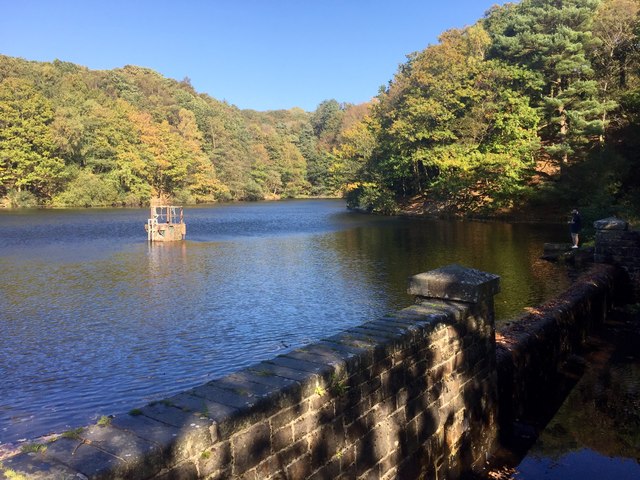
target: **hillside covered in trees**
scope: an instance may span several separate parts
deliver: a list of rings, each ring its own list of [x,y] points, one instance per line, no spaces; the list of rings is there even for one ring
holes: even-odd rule
[[[187,79],[180,82],[166,78],[148,69],[132,66],[110,71],[95,71],[65,62],[42,63],[0,56],[0,195],[6,206],[106,206],[117,205],[134,206],[148,204],[151,197],[162,196],[186,203],[328,195],[339,195],[340,183],[331,173],[332,151],[339,142],[341,130],[362,117],[365,109],[327,100],[310,113],[297,109],[285,111],[261,112],[242,110],[194,90]]]
[[[298,110],[263,112],[241,110],[193,90],[187,78],[180,83],[143,68],[130,66],[110,71],[94,71],[64,62],[40,63],[0,56],[0,195],[8,205],[141,205],[158,195],[168,195],[183,203],[345,194],[349,206],[382,213],[410,210],[462,215],[491,214],[557,206],[565,211],[575,205],[594,215],[614,213],[638,217],[640,205],[640,0],[525,0],[491,9],[474,25],[442,33],[438,43],[410,55],[370,104],[354,106],[327,99],[313,112]]]
[[[564,210],[579,205],[595,215],[617,212],[636,216],[640,205],[640,137],[640,1],[634,0],[524,0],[492,9],[472,27],[444,32],[436,44],[409,56],[372,107],[370,115],[365,119],[366,147],[358,150],[361,161],[349,198],[350,204],[371,210],[395,211],[397,198],[411,198],[414,207],[432,209],[469,214],[558,205]]]

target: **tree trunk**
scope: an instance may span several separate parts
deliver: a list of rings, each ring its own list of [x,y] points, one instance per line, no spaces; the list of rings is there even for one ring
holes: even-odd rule
[[[607,112],[606,108],[603,109],[602,118],[602,132],[599,136],[599,142],[602,148],[603,145],[604,147],[605,140],[606,124],[607,116]],[[606,79],[603,85],[603,98],[606,102],[608,86],[608,82]]]

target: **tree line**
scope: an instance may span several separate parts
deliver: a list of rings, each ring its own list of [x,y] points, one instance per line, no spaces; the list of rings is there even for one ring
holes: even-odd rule
[[[66,62],[38,63],[0,55],[0,195],[5,205],[96,206],[105,205],[144,205],[154,196],[169,196],[182,203],[312,196],[346,195],[348,206],[388,214],[411,205],[433,211],[464,215],[502,212],[546,206],[581,206],[592,211],[637,215],[640,210],[640,140],[640,0],[524,0],[494,7],[472,26],[443,32],[437,43],[410,55],[372,101],[358,106],[326,99],[312,113],[297,109],[263,112],[242,110],[194,90],[187,78],[182,81],[168,79],[151,70],[133,66],[99,72]]]
[[[385,212],[397,210],[399,198],[425,203],[452,213],[479,214],[542,206],[583,206],[594,214],[622,212],[637,215],[640,205],[639,175],[640,79],[640,3],[636,0],[526,0],[491,8],[475,25],[442,33],[438,43],[408,56],[388,85],[381,90],[359,130],[345,134],[339,151],[346,164],[356,161],[348,198],[351,206]]]
[[[66,62],[35,62],[0,55],[0,197],[5,206],[135,206],[148,204],[152,197],[168,198],[181,203],[250,200],[310,196],[332,196],[341,194],[339,181],[331,173],[332,153],[343,130],[363,108],[330,100],[322,102],[313,113],[299,109],[265,112],[242,110],[194,90],[188,78],[180,82],[166,78],[151,70],[134,66],[108,71],[94,71]]]

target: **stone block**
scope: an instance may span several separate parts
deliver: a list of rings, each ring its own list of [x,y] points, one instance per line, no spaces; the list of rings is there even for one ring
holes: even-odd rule
[[[275,456],[270,456],[258,465],[255,469],[256,479],[259,480],[267,479],[274,480],[286,480],[286,477],[284,475],[284,471],[277,457]]]
[[[305,414],[309,411],[309,402],[307,401],[282,409],[269,418],[269,420],[272,430],[279,430],[285,426],[293,424],[299,417]]]
[[[357,451],[356,463],[359,476],[376,466],[376,464],[393,450],[395,446],[389,435],[386,425],[379,425],[370,431],[356,443],[356,453]]]
[[[205,417],[217,422],[222,421],[238,412],[238,409],[209,399],[204,397],[193,394],[193,391],[188,391],[166,399],[173,406],[186,412],[190,412],[201,417]]]
[[[342,469],[341,464],[341,458],[336,455],[328,462],[323,465],[310,476],[307,480],[318,480],[337,479],[341,478],[341,473]]]
[[[400,337],[396,334],[370,324],[371,323],[367,323],[351,328],[346,332],[356,332],[360,333],[373,340],[377,343],[383,344],[397,341]]]
[[[338,346],[348,351],[350,351],[358,355],[358,361],[361,362],[373,361],[381,356],[382,349],[374,342],[359,335],[353,335],[346,331],[326,338],[321,341],[325,343]]]
[[[464,302],[475,303],[499,293],[499,276],[474,269],[453,264],[428,272],[419,274],[410,278],[408,293],[420,297],[456,300]]]
[[[199,475],[203,478],[210,478],[217,472],[226,472],[228,477],[230,473],[232,459],[230,442],[226,441],[217,443],[211,448],[201,453],[197,459]]]
[[[328,425],[308,436],[311,456],[311,465],[314,470],[330,462],[341,451],[345,444],[344,432],[340,425]]]
[[[170,446],[164,445],[164,448],[170,448],[177,458],[187,457],[198,454],[212,445],[216,436],[213,422],[208,418],[203,416],[202,413],[194,413],[190,411],[186,411],[172,404],[170,400],[159,402],[154,402],[144,407],[140,410],[142,415],[177,428],[172,432],[173,440]]]
[[[417,304],[406,308],[401,311],[413,311],[423,317],[419,324],[423,329],[424,334],[428,335],[442,327],[443,324],[452,324],[453,322],[463,320],[467,314],[469,308],[466,304],[446,299],[430,298],[418,296],[418,300]]]
[[[310,380],[304,384],[306,385],[314,383],[314,380],[322,376],[330,375],[330,373],[334,371],[334,368],[322,363],[318,363],[300,359],[285,354],[276,357],[272,360],[267,361],[266,363],[284,367],[294,370],[297,370],[305,373]]]
[[[286,449],[274,452],[279,461],[282,466],[286,466],[291,464],[297,459],[307,456],[309,453],[309,445],[307,440],[303,439],[296,442],[290,445]]]
[[[287,425],[273,432],[272,437],[273,449],[274,453],[285,449],[294,442],[293,429],[293,425]]]
[[[421,327],[420,322],[428,322],[431,320],[425,317],[425,312],[411,307],[409,307],[389,314],[381,319],[382,321],[406,327],[407,333],[413,333],[421,331]],[[432,313],[438,313],[437,311]]]
[[[311,458],[309,454],[300,458],[295,461],[287,467],[286,472],[287,478],[296,479],[303,479],[307,478],[311,475],[312,471],[311,462]]]
[[[160,445],[143,439],[132,433],[109,425],[102,426],[94,425],[83,430],[82,435],[83,441],[93,446],[124,460],[127,464],[127,475],[133,477],[146,478],[159,471],[164,462],[163,451]],[[205,438],[209,432],[204,432]]]
[[[234,463],[233,466],[233,475],[239,475],[251,469],[266,459],[271,454],[271,432],[268,423],[258,423],[235,435],[231,439],[232,454]]]
[[[296,380],[274,375],[258,373],[251,369],[247,368],[226,377],[221,380],[227,380],[241,388],[243,384],[253,389],[253,385],[258,385],[264,390],[256,390],[256,392],[265,395],[271,395],[275,392],[280,391],[292,391],[300,387],[300,383]]]
[[[317,344],[318,346],[338,352],[345,356],[346,360],[346,366],[348,369],[359,370],[372,364],[376,356],[375,353],[375,348],[368,348],[361,345],[359,346],[354,345],[345,340],[342,334],[338,334],[324,339]]]
[[[395,338],[409,334],[411,330],[410,326],[412,326],[413,322],[409,323],[405,323],[397,322],[393,321],[391,317],[383,317],[385,318],[370,321],[362,325],[391,334]]]
[[[284,355],[286,357],[310,363],[314,363],[323,366],[330,367],[335,370],[344,370],[347,358],[355,356],[355,354],[341,353],[328,347],[322,348],[314,344],[291,351]]]
[[[265,398],[278,389],[270,385],[255,383],[247,378],[249,375],[245,375],[241,372],[237,372],[226,376],[220,379],[212,381],[208,385],[216,389],[226,390],[242,397],[248,397],[256,399]]]
[[[113,455],[103,451],[80,439],[62,438],[50,443],[44,453],[44,458],[56,461],[66,465],[72,469],[90,478],[126,478],[126,474],[129,466],[123,459],[118,458]]]
[[[388,455],[379,462],[378,466],[378,470],[376,474],[375,480],[378,480],[384,478],[389,478],[388,476],[390,472],[394,472],[396,470],[396,466],[399,465],[404,458],[404,456],[399,449],[395,449]]]
[[[394,395],[406,386],[406,371],[402,364],[393,367],[387,371],[381,374],[381,388],[385,396]]]
[[[2,460],[1,464],[7,469],[12,471],[16,474],[12,476],[6,475],[4,477],[0,468],[0,479],[27,478],[31,480],[79,480],[78,472],[73,470],[62,464],[52,459],[48,459],[43,455],[39,453],[22,453],[15,456]]]
[[[308,382],[313,375],[305,371],[290,368],[265,361],[254,365],[247,369],[258,376],[271,376],[294,380],[302,384]]]
[[[257,468],[255,468],[238,475],[234,475],[230,478],[232,478],[235,480],[263,480],[262,478],[258,477]]]
[[[369,332],[350,329],[341,333],[340,335],[340,342],[352,347],[368,349],[374,357],[374,359],[383,358],[389,354],[389,352],[393,348],[389,348],[390,343],[386,341],[381,342],[372,337]]]
[[[174,465],[170,468],[164,471],[156,477],[154,477],[154,480],[196,480],[198,478],[198,473],[196,465],[190,461],[186,461]],[[121,477],[125,479],[129,477]]]
[[[594,228],[597,230],[621,230],[625,231],[628,230],[628,222],[618,218],[614,217],[610,217],[604,219],[598,220],[593,223]]]
[[[232,389],[223,388],[214,381],[190,390],[188,394],[220,404],[225,405],[228,407],[239,410],[246,410],[255,407],[261,398],[253,395],[249,392],[240,388]],[[175,401],[177,402],[184,401],[183,397],[176,396]]]

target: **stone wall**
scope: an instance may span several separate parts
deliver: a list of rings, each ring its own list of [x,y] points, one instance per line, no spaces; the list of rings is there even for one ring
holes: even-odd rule
[[[411,278],[410,292],[417,296],[417,303],[393,315],[378,319],[169,398],[61,437],[56,440],[4,461],[0,478],[17,472],[30,478],[153,479],[229,478],[248,479],[458,478],[462,472],[482,469],[488,455],[493,451],[497,437],[495,343],[493,296],[498,291],[499,278],[493,275],[453,265]]]
[[[629,293],[634,302],[640,301],[640,232],[629,230],[629,225],[626,221],[616,218],[609,218],[593,222],[596,230],[595,243],[595,262],[606,263],[619,266],[627,273],[629,285]]]
[[[525,316],[498,331],[496,335],[496,347],[499,394],[499,413],[501,433],[508,437],[514,424],[522,422],[527,423],[527,419],[538,417],[544,408],[552,403],[555,394],[563,382],[561,369],[570,355],[578,353],[588,334],[606,318],[616,292],[624,283],[622,271],[614,266],[606,265],[594,265],[565,292],[540,307],[534,308]]]
[[[621,284],[621,269],[607,265],[596,265],[566,292],[495,334],[492,297],[499,291],[499,277],[453,265],[412,277],[408,291],[417,297],[416,304],[387,317],[377,319],[180,394],[67,434],[43,445],[31,445],[28,451],[3,461],[0,480],[21,474],[33,479],[215,479],[230,478],[258,480],[280,479],[429,478],[455,479],[467,471],[481,470],[497,444],[498,428],[507,433],[512,425],[545,402],[557,387],[559,370],[569,355],[578,350],[591,329],[605,318],[614,294]]]

